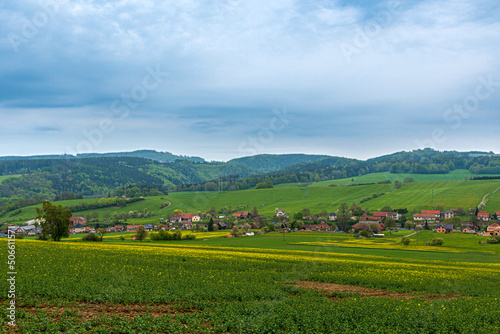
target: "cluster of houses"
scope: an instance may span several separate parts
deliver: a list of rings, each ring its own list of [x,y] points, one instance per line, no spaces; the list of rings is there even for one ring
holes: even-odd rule
[[[421,221],[434,222],[441,219],[450,219],[454,217],[454,216],[458,214],[458,209],[451,209],[446,211],[442,212],[438,210],[422,210],[420,214],[415,214],[412,218],[416,221]],[[488,222],[493,219],[488,212],[484,211],[480,211],[477,215],[478,219],[484,222]],[[495,215],[497,218],[500,217],[500,212],[495,212]]]
[[[474,226],[466,226],[461,229],[460,232],[465,233],[482,235],[483,236],[500,236],[500,225],[496,223],[492,223],[487,227],[486,231],[480,231],[478,227]],[[452,224],[437,224],[436,227],[436,233],[443,233],[447,234],[457,232],[457,231]]]
[[[170,226],[158,227],[160,226],[155,224],[135,225],[117,225],[107,228],[107,232],[113,232],[136,231],[139,226],[143,226],[147,231],[170,230],[175,229],[172,224],[176,224],[178,229],[189,230],[193,229],[193,224],[203,221],[199,215],[191,213],[174,214],[170,218]],[[453,233],[457,231],[452,224],[445,224],[441,222],[445,219],[450,219],[459,214],[459,210],[452,209],[442,212],[439,210],[423,210],[418,214],[412,215],[415,222],[425,222],[433,225],[437,233]],[[367,229],[368,225],[377,224],[380,231],[385,231],[384,221],[389,217],[397,221],[401,220],[402,215],[396,212],[373,212],[372,215],[364,214],[359,217],[351,217],[351,220],[359,220],[356,224],[351,227],[354,229]],[[70,234],[89,233],[96,233],[96,228],[87,225],[87,220],[82,217],[71,217]],[[13,231],[17,234],[23,234],[29,236],[38,235],[43,232],[34,219],[25,223],[24,226],[9,226],[8,229]],[[478,233],[482,235],[496,236],[500,235],[500,224],[494,223],[487,227],[486,231],[482,231],[476,226],[468,225],[462,228],[459,232],[466,233]],[[331,231],[331,226],[325,222],[318,224],[305,224],[309,221],[317,221],[319,218],[317,214],[313,216],[303,217],[304,224],[303,231]],[[250,219],[255,218],[251,212],[243,211],[239,211],[232,214],[232,218],[239,219]],[[223,230],[228,228],[228,224],[221,220],[225,218],[224,216],[217,216],[213,221],[218,230]],[[487,211],[481,211],[477,214],[477,218],[483,222],[488,222],[493,219]],[[276,217],[287,218],[286,211],[276,209]],[[330,213],[328,217],[328,221],[332,222],[336,221],[338,217],[336,213]],[[251,224],[251,229],[258,229],[262,228],[262,224],[256,221]],[[0,231],[0,236],[5,236],[8,230]],[[500,220],[500,212],[495,212],[495,217]]]

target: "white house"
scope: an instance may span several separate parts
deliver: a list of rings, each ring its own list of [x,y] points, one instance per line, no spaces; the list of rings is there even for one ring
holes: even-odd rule
[[[337,214],[335,213],[330,213],[328,219],[330,221],[336,221],[337,219]]]

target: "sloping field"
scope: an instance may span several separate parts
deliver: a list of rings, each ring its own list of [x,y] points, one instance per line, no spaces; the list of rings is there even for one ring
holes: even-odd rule
[[[441,205],[445,208],[452,208],[461,207],[465,209],[471,207],[476,207],[481,201],[484,195],[494,190],[500,186],[500,179],[493,181],[462,181],[440,182],[418,182],[406,184],[401,188],[386,195],[370,201],[366,203],[366,206],[372,209],[377,209],[381,208],[385,205],[389,205],[394,208],[423,209],[430,209],[434,206]]]
[[[391,173],[387,172],[381,173],[374,173],[356,177],[325,181],[317,182],[310,185],[310,187],[319,187],[328,186],[332,184],[340,185],[351,184],[358,184],[375,183],[388,180],[392,182],[397,181],[403,182],[405,178],[411,178],[416,182],[427,182],[450,181],[462,181],[479,175],[472,174],[470,171],[463,169],[457,169],[459,170],[454,170],[447,174],[419,174],[397,173]]]
[[[371,210],[377,210],[387,205],[393,208],[422,209],[429,209],[440,204],[445,208],[452,208],[461,207],[465,209],[479,205],[484,195],[491,193],[500,186],[500,180],[484,181],[415,182],[406,184],[401,188],[396,190],[393,184],[379,184],[359,186],[337,187],[310,187],[306,190],[302,187],[275,188],[269,189],[235,191],[231,192],[192,192],[172,193],[167,196],[159,197],[153,197],[122,207],[111,207],[79,212],[74,215],[83,215],[97,211],[102,219],[104,213],[127,212],[135,210],[143,212],[145,208],[156,213],[158,218],[177,209],[187,212],[209,211],[213,206],[218,210],[223,207],[247,211],[251,211],[255,205],[258,209],[259,213],[268,216],[274,215],[276,208],[283,209],[289,213],[294,213],[308,207],[312,212],[336,211],[343,202],[350,205],[355,202]],[[492,211],[500,211],[500,190],[489,196],[488,209]],[[23,208],[21,213],[15,216],[28,220],[36,216],[35,206]],[[64,206],[93,200],[72,200],[55,202]],[[386,195],[360,203],[362,199],[381,193]],[[172,206],[160,210],[160,205],[168,201],[172,202]],[[3,219],[11,219],[8,213]]]

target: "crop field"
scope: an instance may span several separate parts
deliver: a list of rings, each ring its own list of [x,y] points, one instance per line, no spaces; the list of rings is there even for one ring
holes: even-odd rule
[[[387,172],[381,173],[374,173],[352,178],[347,178],[335,180],[318,182],[311,184],[311,187],[317,187],[328,186],[331,184],[341,185],[350,184],[360,184],[375,183],[388,180],[392,182],[397,181],[403,182],[405,178],[412,178],[416,182],[430,182],[453,181],[461,181],[477,176],[469,171],[468,170],[456,169],[447,174],[419,174],[397,173],[391,173]]]
[[[276,233],[252,237],[224,239],[220,233],[203,233],[194,241],[135,242],[107,240],[101,243],[76,242],[71,238],[59,243],[28,240],[16,240],[16,332],[24,333],[57,332],[80,333],[288,333],[498,333],[500,326],[500,266],[498,245],[478,244],[483,238],[472,235],[447,235],[443,249],[423,246],[423,240],[437,236],[432,231],[421,232],[418,246],[414,235],[407,249],[401,243],[401,235],[389,234],[384,239],[370,240],[355,239],[350,235],[326,233],[288,233],[284,242],[282,234]],[[7,325],[7,296],[3,293],[0,326],[5,330],[13,332]],[[0,284],[2,291],[8,290],[6,261],[2,261]],[[1,239],[0,256],[7,258],[7,242]]]
[[[184,212],[208,211],[212,207],[218,209],[231,206],[235,210],[239,204],[244,211],[251,211],[254,206],[258,208],[260,214],[267,216],[273,216],[276,208],[283,209],[287,212],[297,212],[307,207],[313,212],[319,212],[323,210],[334,211],[344,202],[350,204],[355,202],[371,210],[377,210],[386,205],[396,208],[419,209],[429,209],[437,205],[441,205],[445,208],[452,208],[461,207],[465,209],[479,205],[486,194],[490,194],[488,198],[487,209],[493,212],[500,210],[500,191],[494,192],[500,185],[500,180],[489,180],[487,181],[452,181],[430,182],[415,182],[403,185],[401,189],[396,189],[393,184],[378,184],[342,187],[309,187],[306,192],[305,187],[285,187],[269,189],[257,189],[227,192],[185,192],[173,193],[160,197],[149,197],[144,200],[130,204],[122,208],[118,207],[111,207],[74,213],[77,215],[84,215],[94,212],[98,212],[102,220],[104,213],[125,212],[137,210],[142,212],[146,208],[150,211],[154,211],[158,216],[147,219],[140,219],[137,223],[147,223],[156,221],[158,217],[170,213],[175,209],[180,209]],[[14,216],[16,218],[31,219],[36,216],[35,206],[22,208],[22,212]],[[87,199],[83,200],[60,201],[55,203],[65,206],[82,202],[97,201]],[[385,195],[360,203],[364,199],[381,193]],[[171,207],[160,209],[160,205],[168,201],[172,203]],[[11,219],[8,214],[2,218]]]

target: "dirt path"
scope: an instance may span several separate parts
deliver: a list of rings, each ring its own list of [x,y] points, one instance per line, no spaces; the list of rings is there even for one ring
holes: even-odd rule
[[[399,237],[402,238],[406,238],[414,235],[418,233],[420,231],[417,231],[415,232],[405,236]]]
[[[487,197],[490,195],[495,193],[500,190],[500,187],[497,188],[497,189],[492,192],[485,195],[482,200],[480,204],[479,205],[479,206],[484,205],[482,206],[486,206],[487,201]]]

